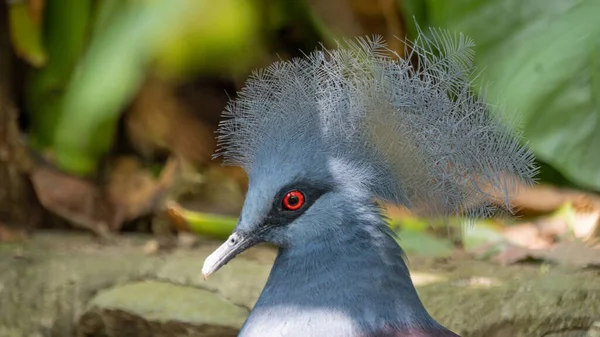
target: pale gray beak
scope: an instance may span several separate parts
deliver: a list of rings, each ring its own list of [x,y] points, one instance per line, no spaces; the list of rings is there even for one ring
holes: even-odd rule
[[[211,274],[218,270],[239,254],[262,241],[253,235],[248,235],[238,232],[234,232],[227,240],[210,255],[206,259],[203,266],[202,271],[204,279],[205,279]]]

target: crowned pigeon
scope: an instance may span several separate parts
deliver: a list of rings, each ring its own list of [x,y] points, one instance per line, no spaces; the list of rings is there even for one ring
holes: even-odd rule
[[[239,334],[244,337],[300,337],[315,336],[338,337],[443,337],[458,336],[434,320],[424,307],[411,280],[402,249],[388,226],[379,201],[399,205],[425,216],[461,215],[468,220],[491,215],[497,209],[510,210],[510,199],[518,186],[532,184],[536,171],[533,154],[522,144],[520,135],[513,132],[474,89],[473,42],[468,37],[431,28],[428,35],[420,31],[414,42],[406,42],[406,52],[403,58],[391,51],[379,37],[341,41],[336,49],[320,49],[301,58],[278,62],[253,74],[237,97],[228,104],[218,131],[219,149],[216,156],[224,156],[224,164],[242,166],[249,176],[249,187],[239,221],[229,239],[207,258],[202,270],[205,277],[216,271],[241,252],[261,242],[267,242],[278,246],[278,253],[266,285]]]

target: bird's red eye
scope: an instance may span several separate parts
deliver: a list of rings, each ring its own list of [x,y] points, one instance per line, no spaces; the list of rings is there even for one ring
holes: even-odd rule
[[[294,211],[300,209],[303,205],[305,201],[305,197],[303,193],[299,191],[296,190],[288,192],[284,197],[283,200],[283,205],[284,209]]]

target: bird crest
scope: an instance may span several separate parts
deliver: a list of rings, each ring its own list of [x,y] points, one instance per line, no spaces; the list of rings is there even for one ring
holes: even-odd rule
[[[223,156],[224,164],[241,166],[249,173],[261,166],[269,157],[285,155],[297,162],[299,168],[306,169],[327,165],[309,153],[318,153],[327,158],[329,168],[344,166],[342,179],[374,197],[406,207],[421,215],[440,216],[459,214],[474,218],[490,215],[498,208],[512,210],[510,200],[517,187],[532,184],[537,171],[533,155],[522,141],[521,134],[510,128],[497,109],[485,102],[485,90],[475,90],[474,42],[464,35],[431,28],[428,35],[419,30],[414,41],[405,41],[404,58],[390,50],[380,36],[341,41],[335,49],[321,48],[301,58],[277,62],[264,69],[254,72],[237,97],[228,104],[218,130],[218,149],[215,156]],[[297,157],[288,156],[299,149]],[[332,162],[345,164],[331,166]]]

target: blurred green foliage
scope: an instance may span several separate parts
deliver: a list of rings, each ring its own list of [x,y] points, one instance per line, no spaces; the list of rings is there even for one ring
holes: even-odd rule
[[[416,17],[420,26],[436,26],[463,32],[476,40],[476,63],[483,72],[483,80],[490,82],[487,92],[489,103],[507,106],[506,113],[515,114],[524,130],[524,135],[538,158],[552,166],[575,184],[600,191],[600,0],[540,0],[532,1],[510,0],[408,0],[406,4],[405,18]]]
[[[99,157],[106,153],[111,144],[118,119],[123,109],[136,93],[152,65],[170,74],[187,73],[203,70],[203,72],[246,69],[253,56],[252,42],[256,40],[257,30],[255,14],[247,0],[228,0],[217,2],[182,0],[129,2],[103,20],[108,20],[104,29],[96,31],[78,71],[69,84],[63,101],[60,124],[56,127],[53,147],[57,164],[61,167],[82,174],[93,172]]]
[[[44,13],[43,35],[43,44],[49,60],[41,67],[33,69],[27,89],[27,107],[31,114],[32,128],[30,135],[32,144],[38,148],[51,147],[58,122],[62,115],[62,101],[67,85],[70,80],[72,72],[84,50],[92,6],[92,0],[84,0],[73,2],[66,0],[55,0],[47,2]]]
[[[117,122],[148,76],[158,76],[177,83],[201,74],[243,77],[263,59],[279,51],[270,45],[271,40],[279,38],[281,28],[293,20],[300,29],[295,32],[300,41],[298,47],[308,52],[319,39],[331,47],[335,29],[326,25],[304,0],[76,0],[46,0],[40,23],[25,2],[10,3],[11,37],[15,51],[32,66],[25,89],[27,109],[32,128],[29,137],[39,151],[51,149],[59,167],[72,173],[87,175],[96,172],[99,159],[107,154],[115,137]],[[526,138],[539,159],[558,172],[545,177],[563,177],[580,186],[600,191],[600,45],[600,0],[407,0],[399,2],[409,36],[415,32],[413,18],[423,27],[434,26],[464,32],[476,41],[476,63],[483,72],[483,80],[489,81],[488,98],[491,103],[505,105],[505,112],[519,117]]]
[[[27,3],[23,2],[14,4],[10,7],[9,16],[9,24],[14,51],[22,57],[35,66],[43,66],[47,61],[47,56],[41,41],[41,28],[39,22],[36,22],[35,18],[30,15],[30,11]]]
[[[246,73],[261,52],[261,19],[257,0],[158,0],[144,1],[124,0],[82,1],[53,0],[45,3],[41,33],[32,23],[25,4],[15,4],[11,9],[18,15],[12,29],[20,36],[14,46],[25,46],[30,63],[39,67],[33,69],[26,90],[26,100],[32,126],[30,135],[31,143],[39,150],[52,150],[57,165],[66,171],[84,175],[93,173],[97,168],[99,158],[106,154],[112,144],[118,119],[126,106],[135,95],[146,77],[151,74],[178,79],[198,73],[229,74]],[[42,36],[42,45],[36,44],[36,33]]]

